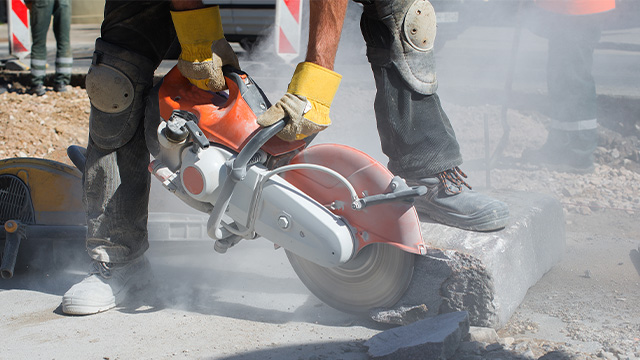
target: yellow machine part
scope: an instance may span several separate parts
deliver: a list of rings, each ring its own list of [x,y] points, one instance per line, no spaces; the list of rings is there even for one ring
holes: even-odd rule
[[[82,173],[77,169],[65,164],[49,160],[34,158],[11,158],[0,160],[0,175],[7,174],[16,176],[24,182],[29,189],[32,202],[35,213],[35,220],[37,225],[82,225],[86,224],[82,198]]]

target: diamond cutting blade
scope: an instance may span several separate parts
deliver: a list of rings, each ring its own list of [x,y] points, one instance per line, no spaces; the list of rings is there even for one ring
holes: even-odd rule
[[[370,308],[391,306],[397,302],[408,288],[413,272],[415,255],[388,244],[372,244],[363,248],[354,259],[339,267],[326,268],[304,259],[288,251],[287,256],[297,275],[311,292],[321,300],[332,307],[350,313],[367,313]]]

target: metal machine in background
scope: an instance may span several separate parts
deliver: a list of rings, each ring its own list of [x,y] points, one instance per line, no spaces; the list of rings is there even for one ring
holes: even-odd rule
[[[1,251],[0,275],[5,279],[12,278],[17,265],[46,267],[51,265],[50,261],[56,261],[56,256],[52,246],[60,242],[63,247],[69,246],[70,242],[83,245],[86,232],[85,217],[81,199],[82,191],[81,179],[83,174],[77,169],[55,161],[33,158],[11,158],[0,160],[0,253]]]

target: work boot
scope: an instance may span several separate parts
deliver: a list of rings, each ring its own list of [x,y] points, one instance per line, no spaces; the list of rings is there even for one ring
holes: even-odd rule
[[[416,180],[407,180],[408,184],[412,186],[421,185],[426,186],[428,190],[426,195],[416,198],[414,204],[418,212],[427,216],[434,220],[443,224],[467,230],[478,231],[490,231],[502,229],[506,226],[509,216],[509,210],[507,204],[483,194],[472,191],[470,186],[463,180],[467,177],[457,166],[430,177],[423,178]]]
[[[62,309],[65,314],[76,315],[88,315],[106,311],[115,307],[121,303],[130,291],[144,286],[149,283],[152,277],[149,263],[146,257],[142,256],[126,264],[116,264],[94,261],[88,277],[73,286],[62,296]]]
[[[30,94],[34,94],[38,96],[42,96],[45,95],[46,91],[44,86],[42,84],[38,84],[36,85],[31,87],[30,91]]]
[[[551,170],[581,174],[590,173],[594,171],[593,153],[597,145],[597,130],[565,131],[551,129],[544,145],[538,149],[525,149],[522,154],[521,160],[528,163],[547,167]]]
[[[54,83],[54,84],[53,88],[55,92],[66,92],[67,90],[67,85],[63,83]]]

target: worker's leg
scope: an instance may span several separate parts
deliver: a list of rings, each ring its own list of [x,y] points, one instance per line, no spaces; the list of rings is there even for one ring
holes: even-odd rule
[[[375,109],[378,128],[383,150],[389,158],[389,169],[396,174],[406,178],[409,183],[425,185],[429,190],[428,194],[416,200],[416,208],[433,219],[445,224],[471,230],[489,231],[505,227],[508,217],[508,209],[506,204],[479,193],[471,191],[463,180],[465,176],[458,168],[462,160],[455,134],[435,92],[437,86],[433,53],[433,44],[435,37],[435,13],[427,1],[384,0],[364,3],[365,7],[360,26],[367,43],[367,53],[375,78],[377,90]],[[404,34],[414,34],[413,38]]]
[[[550,125],[547,140],[539,150],[528,150],[523,153],[523,159],[531,162],[546,164],[557,170],[576,172],[589,172],[593,170],[593,153],[597,145],[597,103],[595,82],[592,75],[593,57],[595,47],[600,37],[600,29],[597,21],[592,16],[563,16],[551,15],[550,27],[554,30],[548,40],[547,84],[548,88]]]
[[[148,171],[149,155],[144,138],[144,113],[147,94],[152,85],[153,74],[175,36],[168,7],[169,1],[139,1],[125,2],[113,0],[106,3],[100,38],[96,42],[96,48],[86,80],[87,92],[91,101],[90,136],[84,175],[84,199],[87,212],[87,251],[94,261],[94,269],[88,278],[72,287],[63,297],[63,312],[73,314],[90,314],[114,308],[131,288],[142,284],[148,264],[142,255],[148,249],[147,224],[150,177]]]
[[[102,243],[98,246],[89,245],[89,251],[94,259],[107,262],[126,262],[142,254],[148,246],[146,225],[149,177],[147,169],[149,154],[144,145],[144,131],[138,131],[144,117],[145,97],[152,85],[154,70],[160,63],[174,36],[168,5],[166,1],[144,1],[124,2],[115,0],[106,2],[104,19],[101,30],[101,38],[97,40],[91,67],[87,76],[87,91],[91,100],[90,135],[92,142],[88,152],[85,176],[85,198],[88,214],[89,238],[101,239]],[[131,207],[132,202],[138,203]]]
[[[379,135],[384,153],[389,157],[389,169],[394,173],[406,178],[416,178],[429,176],[460,165],[462,161],[458,143],[448,118],[442,108],[437,94],[424,95],[411,90],[405,84],[395,68],[375,66],[372,65],[377,91],[375,102],[375,110]]]
[[[71,15],[71,0],[55,0],[55,4],[53,8],[53,30],[56,40],[56,69],[54,81],[54,91],[65,91],[66,85],[70,84],[73,60],[70,41]]]
[[[31,82],[31,92],[41,96],[45,94],[44,83],[46,74],[47,58],[46,40],[49,27],[51,22],[54,0],[39,0],[34,2],[30,10],[30,23],[32,40],[31,53],[31,68],[30,72]]]

